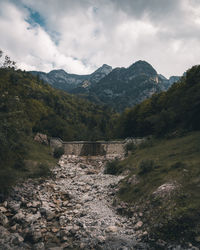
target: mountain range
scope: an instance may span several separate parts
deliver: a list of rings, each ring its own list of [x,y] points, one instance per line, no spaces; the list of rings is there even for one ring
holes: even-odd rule
[[[156,72],[156,71],[148,62],[139,60],[127,68],[122,67],[112,69],[112,67],[106,64],[104,64],[94,72],[88,75],[84,75],[70,74],[61,69],[51,71],[48,73],[37,71],[31,71],[32,74],[37,76],[54,87],[82,97],[99,104],[105,104],[111,106],[117,111],[122,112],[126,107],[131,107],[141,102],[155,93],[158,93],[162,91],[166,91],[172,84],[181,78],[178,76],[173,76],[168,79]]]

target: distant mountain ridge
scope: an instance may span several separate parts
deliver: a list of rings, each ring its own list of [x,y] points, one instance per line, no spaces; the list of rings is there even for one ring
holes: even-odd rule
[[[123,111],[125,108],[133,106],[141,102],[152,95],[152,94],[167,90],[172,84],[181,78],[178,76],[173,76],[168,79],[156,72],[156,71],[148,62],[140,60],[134,63],[127,68],[122,67],[112,69],[112,67],[106,64],[103,65],[90,75],[83,75],[69,74],[63,70],[54,70],[48,73],[33,71],[31,73],[39,76],[39,78],[50,84],[54,87],[80,96],[96,103],[109,105],[118,111]]]
[[[104,77],[112,71],[112,67],[108,65],[104,64],[99,68],[91,74],[87,75],[84,75],[70,74],[61,69],[57,70],[53,70],[48,73],[37,71],[29,71],[34,75],[38,75],[40,79],[41,79],[48,83],[54,87],[63,90],[70,92],[71,90],[80,86],[83,87],[87,87],[94,83],[98,82]]]

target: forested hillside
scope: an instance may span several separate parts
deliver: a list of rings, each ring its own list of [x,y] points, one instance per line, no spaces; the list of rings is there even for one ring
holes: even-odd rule
[[[167,91],[156,95],[131,109],[126,110],[123,114],[115,118],[116,122],[115,135],[120,135],[121,138],[130,137],[147,136],[146,141],[140,145],[136,146],[131,143],[127,145],[127,151],[129,155],[124,161],[117,161],[107,164],[106,173],[118,174],[124,172],[128,174],[124,181],[120,184],[115,206],[122,201],[122,206],[119,205],[119,209],[126,208],[122,212],[132,216],[133,212],[137,211],[142,214],[143,231],[145,228],[150,234],[149,240],[153,242],[157,241],[156,246],[154,244],[153,249],[167,249],[167,243],[172,242],[180,244],[183,249],[187,249],[191,243],[199,247],[200,245],[200,215],[199,211],[200,207],[200,170],[199,166],[200,162],[200,130],[200,66],[193,66],[180,81],[176,83]],[[126,207],[123,203],[126,202]]]
[[[150,98],[132,108],[128,109],[119,117],[117,126],[115,134],[123,138],[127,137],[142,136],[152,135],[161,136],[174,132],[175,134],[182,131],[199,130],[200,128],[200,66],[195,66],[186,72],[186,76],[182,77],[177,83],[174,83],[168,91],[157,94],[155,94]]]
[[[65,140],[86,140],[107,139],[110,135],[107,133],[111,112],[108,108],[98,106],[89,102],[55,89],[33,76],[29,73],[9,67],[2,67],[0,70],[0,130],[0,178],[1,185],[6,179],[5,187],[12,178],[14,169],[20,169],[24,164],[24,160],[29,150],[26,143],[32,138],[36,132],[41,132],[53,137],[59,137]]]

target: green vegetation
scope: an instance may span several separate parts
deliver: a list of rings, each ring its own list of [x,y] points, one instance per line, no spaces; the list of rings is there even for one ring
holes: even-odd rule
[[[186,241],[195,242],[195,237],[200,235],[200,187],[200,132],[192,132],[182,137],[178,137],[171,139],[154,139],[142,146],[138,146],[129,157],[122,161],[118,162],[117,169],[130,172],[129,176],[121,183],[120,189],[118,194],[119,198],[135,207],[139,206],[139,210],[144,212],[143,220],[146,226],[155,238],[174,241],[182,239]],[[167,183],[172,184],[177,188],[172,192],[164,192],[161,196],[153,194],[160,186]],[[116,169],[116,174],[120,174],[119,173]]]
[[[152,237],[172,241],[180,240],[194,242],[200,235],[200,153],[200,66],[195,66],[187,72],[186,76],[176,83],[166,92],[154,95],[140,104],[120,114],[115,114],[105,106],[101,107],[84,100],[55,89],[28,73],[14,68],[15,64],[6,56],[0,70],[0,194],[7,192],[10,186],[20,179],[46,176],[50,175],[50,168],[56,164],[56,159],[62,155],[64,149],[60,148],[54,150],[54,157],[48,146],[41,145],[33,141],[34,134],[38,132],[54,137],[59,137],[64,140],[106,140],[110,138],[140,137],[152,135],[144,142],[136,147],[132,144],[127,144],[126,150],[129,155],[132,150],[131,156],[122,161],[107,162],[105,173],[110,174],[119,174],[125,171],[130,174],[121,184],[118,197],[129,204],[134,210],[143,211],[143,219],[144,225],[152,235]],[[158,188],[166,183],[164,191],[160,192]]]
[[[173,84],[171,88],[167,92],[163,92],[159,94],[155,94],[150,98],[130,109],[128,109],[118,118],[116,120],[115,134],[123,138],[129,137],[153,135],[161,137],[164,136],[174,136],[174,134],[180,134],[186,131],[200,130],[200,70],[200,66],[195,66],[186,72],[186,76],[182,77],[177,83]]]
[[[51,150],[48,146],[40,144],[37,142],[31,140],[33,139],[29,139],[25,144],[27,149],[27,153],[24,158],[25,168],[23,172],[19,173],[19,178],[22,177],[26,178],[29,177],[33,178],[38,177],[45,177],[49,175],[50,175],[50,169],[54,166],[56,165],[57,161],[53,156]]]
[[[4,165],[1,160],[0,177],[0,186],[1,194],[6,194],[9,190],[10,187],[18,181],[23,180],[27,178],[36,178],[40,177],[44,178],[50,175],[50,168],[56,165],[57,161],[52,155],[52,153],[49,147],[35,142],[31,138],[27,138],[27,140],[23,142],[23,145],[26,149],[25,154],[21,154],[16,150],[16,156],[12,153],[15,157],[15,161],[11,161],[9,155],[7,161]],[[11,163],[15,163],[12,166]]]
[[[56,157],[57,159],[61,157],[64,153],[64,151],[63,147],[57,147],[56,149],[55,147],[53,154],[55,159]]]
[[[19,179],[18,177],[26,177],[43,176],[49,174],[49,166],[43,160],[49,157],[49,149],[41,148],[41,152],[47,152],[40,156],[40,151],[33,141],[34,134],[38,132],[46,134],[50,137],[59,137],[64,140],[87,140],[108,139],[110,135],[109,129],[111,125],[110,120],[112,113],[107,107],[101,107],[61,91],[53,89],[51,86],[46,84],[38,78],[33,76],[29,73],[15,69],[15,63],[11,61],[7,55],[4,60],[0,65],[0,157],[0,192],[6,192],[9,187]],[[60,149],[53,154],[58,158],[62,153]],[[0,51],[0,57],[2,60],[2,51]],[[52,162],[56,162],[50,156]]]
[[[106,164],[104,172],[106,174],[116,175],[122,173],[123,171],[123,167],[121,165],[119,160],[115,160],[113,161],[108,161]]]

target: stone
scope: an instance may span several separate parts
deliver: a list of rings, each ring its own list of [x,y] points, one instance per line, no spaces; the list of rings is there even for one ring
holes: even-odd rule
[[[7,208],[8,204],[8,202],[6,201],[4,201],[3,206]]]
[[[82,205],[81,204],[77,204],[76,207],[76,209],[81,209],[82,207]]]
[[[43,242],[39,242],[35,244],[34,243],[33,249],[36,250],[45,250],[45,246]]]
[[[20,210],[21,202],[19,203],[14,202],[16,201],[12,201],[8,203],[8,206],[12,211],[17,212]]]
[[[64,201],[62,205],[64,206],[62,207],[66,207],[68,205],[69,201]]]
[[[156,189],[153,193],[153,195],[154,195],[161,198],[171,195],[171,193],[178,189],[179,187],[180,186],[176,183],[165,183],[163,184]]]
[[[43,215],[48,219],[46,220],[51,220],[55,217],[55,213],[48,208],[46,207],[41,207],[40,210],[41,215]]]
[[[39,242],[42,237],[41,231],[37,230],[36,232],[35,230],[31,232],[32,239],[34,243],[35,243]]]
[[[10,231],[16,231],[17,229],[17,224],[13,225],[10,229],[12,230]]]
[[[36,221],[40,218],[41,218],[41,216],[40,212],[35,213],[37,214],[27,214],[25,218],[23,219],[28,223],[32,223]]]
[[[46,211],[46,216],[47,220],[51,220],[55,218],[55,213],[49,210]]]
[[[12,217],[12,219],[18,222],[22,222],[23,219],[24,221],[25,215],[21,212],[23,211],[20,211]]]
[[[15,234],[12,234],[11,239],[11,243],[15,245],[20,245],[24,240],[24,238],[17,233],[13,233]]]
[[[198,236],[196,236],[195,239],[196,242],[200,242],[200,235]]]
[[[92,169],[89,170],[85,173],[88,175],[92,175],[97,174],[97,171]]]
[[[0,225],[6,226],[8,223],[9,222],[7,216],[0,212]]]
[[[138,229],[142,227],[143,226],[143,222],[142,221],[138,221],[134,227],[136,229]]]
[[[0,212],[4,213],[8,211],[7,210],[5,207],[0,207]]]
[[[114,233],[118,231],[118,228],[115,226],[110,226],[106,228],[106,232],[110,233]]]
[[[66,224],[66,220],[65,216],[60,216],[59,221],[60,225],[63,226]]]
[[[46,134],[37,133],[35,137],[34,136],[34,141],[36,141],[42,144],[48,145],[49,144],[48,139]]]
[[[148,234],[147,230],[146,232],[145,230],[142,234],[143,236],[147,236]]]
[[[54,233],[56,233],[60,230],[57,228],[53,228],[50,230]]]

